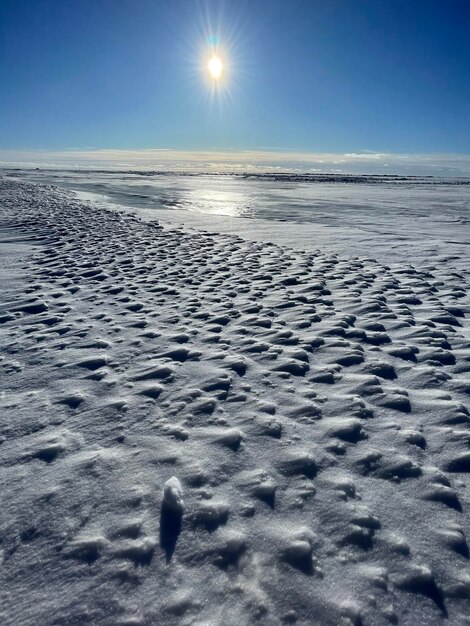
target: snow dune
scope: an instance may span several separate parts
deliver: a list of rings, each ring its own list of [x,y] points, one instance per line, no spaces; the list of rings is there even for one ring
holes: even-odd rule
[[[247,240],[237,235],[170,227],[81,202],[59,189],[4,179],[0,184],[0,239],[4,265],[0,311],[2,399],[0,458],[2,583],[2,625],[146,624],[468,624],[470,573],[468,566],[470,441],[468,400],[470,395],[469,268],[462,256],[389,266],[369,258],[341,256],[329,247],[313,251]]]

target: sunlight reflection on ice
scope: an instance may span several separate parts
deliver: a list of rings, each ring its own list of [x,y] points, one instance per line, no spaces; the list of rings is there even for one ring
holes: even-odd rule
[[[189,211],[218,215],[223,215],[233,217],[240,217],[246,214],[249,208],[249,198],[245,193],[231,190],[231,189],[220,190],[212,189],[199,189],[187,189],[183,195],[181,201]]]

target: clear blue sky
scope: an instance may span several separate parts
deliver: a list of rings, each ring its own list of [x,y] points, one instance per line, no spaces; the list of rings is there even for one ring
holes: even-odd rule
[[[233,0],[229,2],[184,0],[0,0],[0,149],[131,148],[170,148],[183,150],[272,148],[321,152],[371,150],[407,153],[470,153],[470,0]],[[227,91],[211,100],[201,65],[206,35],[217,34],[222,47],[227,49]]]

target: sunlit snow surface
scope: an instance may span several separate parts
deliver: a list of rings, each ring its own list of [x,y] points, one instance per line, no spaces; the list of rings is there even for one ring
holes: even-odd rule
[[[0,624],[7,626],[299,625],[304,626],[468,625],[470,599],[469,548],[470,397],[469,276],[468,248],[469,186],[462,181],[364,179],[308,182],[298,179],[11,171],[0,177],[0,486],[2,497],[0,512]]]
[[[250,176],[157,174],[95,171],[18,170],[8,172],[25,180],[49,183],[81,192],[81,198],[138,210],[144,217],[198,226],[216,231],[239,233],[246,237],[309,249],[326,245],[344,253],[370,256],[386,261],[426,258],[437,253],[462,253],[470,240],[470,179],[388,176],[304,175],[254,175]]]

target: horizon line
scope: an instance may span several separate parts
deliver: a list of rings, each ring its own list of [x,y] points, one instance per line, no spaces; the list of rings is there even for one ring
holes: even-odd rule
[[[364,149],[346,152],[316,152],[287,149],[260,148],[250,149],[210,149],[186,150],[170,148],[146,148],[128,149],[81,147],[55,150],[33,148],[23,149],[0,149],[0,166],[47,167],[53,168],[70,167],[82,167],[87,169],[91,167],[166,170],[186,172],[192,171],[215,172],[267,172],[314,173],[364,173],[365,166],[371,173],[421,175],[470,176],[470,154],[433,152],[427,153],[397,153]]]

